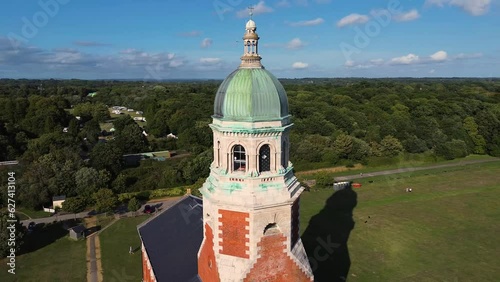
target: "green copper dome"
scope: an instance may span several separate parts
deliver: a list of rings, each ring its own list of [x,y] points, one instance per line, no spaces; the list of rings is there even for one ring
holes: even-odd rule
[[[262,67],[258,68],[240,68],[231,73],[222,83],[217,92],[214,105],[214,117],[225,120],[238,121],[262,121],[279,120],[289,115],[288,110],[288,102],[286,93],[282,85],[271,73]]]

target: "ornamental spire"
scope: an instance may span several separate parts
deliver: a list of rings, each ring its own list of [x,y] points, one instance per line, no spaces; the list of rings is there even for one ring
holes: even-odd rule
[[[256,32],[257,26],[256,28],[256,23],[252,20],[254,7],[250,6],[249,8],[249,14],[250,18],[246,24],[246,30],[245,34],[243,38],[244,46],[244,53],[242,57],[241,56],[241,61],[240,68],[261,68],[263,67],[261,63],[261,58],[258,53],[258,42],[259,38]]]

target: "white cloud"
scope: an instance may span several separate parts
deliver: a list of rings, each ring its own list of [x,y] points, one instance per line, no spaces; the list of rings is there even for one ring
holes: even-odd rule
[[[221,58],[200,58],[200,63],[207,65],[219,64],[222,61]]]
[[[417,19],[420,18],[420,14],[419,14],[418,10],[414,9],[407,12],[394,15],[394,20],[400,22],[408,21],[412,21]]]
[[[292,64],[292,68],[295,69],[304,69],[308,68],[309,64],[302,62],[296,62]]]
[[[343,26],[362,24],[368,22],[370,18],[368,16],[354,13],[343,18],[337,22],[337,26],[340,27],[345,27]]]
[[[364,63],[357,63],[351,60],[349,60],[344,63],[344,67],[348,68],[357,69],[366,69],[371,68],[377,66],[383,65],[384,64],[384,60],[382,59],[373,59],[368,62]]]
[[[344,67],[348,68],[357,69],[366,69],[374,67],[378,67],[396,65],[414,65],[418,64],[422,65],[425,64],[429,65],[434,64],[439,64],[445,62],[451,62],[455,60],[473,59],[482,57],[482,53],[469,54],[461,53],[454,56],[450,56],[446,51],[440,50],[429,56],[424,56],[422,57],[415,54],[411,53],[405,56],[397,57],[387,60],[380,58],[367,61],[363,62],[356,62],[349,60],[344,63]]]
[[[447,60],[448,56],[447,52],[443,51],[438,51],[430,56],[430,58],[434,61],[443,61]]]
[[[435,69],[432,69],[428,72],[431,74],[435,73]]]
[[[298,38],[295,38],[286,44],[286,48],[291,49],[299,49],[305,46],[305,43],[303,42]]]
[[[323,18],[316,18],[316,19],[304,21],[292,22],[289,23],[289,25],[293,27],[308,26],[312,26],[319,25],[325,22]]]
[[[267,13],[270,13],[274,11],[272,8],[265,5],[265,1],[261,1],[256,5],[254,7],[253,14],[256,15]],[[240,18],[244,18],[249,17],[249,10],[250,9],[246,8],[245,9],[238,11],[236,15]]]
[[[445,5],[456,6],[461,8],[470,14],[474,16],[479,16],[484,14],[488,12],[492,0],[426,0],[425,4],[432,5],[436,5],[442,7]]]
[[[411,53],[409,55],[393,58],[390,60],[391,64],[401,64],[406,65],[418,63],[420,62],[420,60],[419,56]]]
[[[207,38],[203,39],[200,46],[202,47],[200,48],[207,48],[211,46],[213,42],[214,41],[210,38]]]

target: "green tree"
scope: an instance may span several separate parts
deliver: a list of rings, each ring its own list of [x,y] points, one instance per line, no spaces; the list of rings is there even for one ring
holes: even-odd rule
[[[89,142],[93,144],[97,143],[98,139],[98,137],[101,131],[100,126],[98,121],[94,119],[91,119],[85,123],[82,129],[79,133],[80,137],[82,138],[86,138]]]
[[[91,119],[93,119],[99,122],[102,122],[110,118],[110,116],[108,108],[102,103],[98,103],[94,104],[90,103],[83,103],[75,106],[73,110],[73,114],[76,116],[80,116],[83,121],[87,121]]]
[[[147,151],[147,140],[143,133],[142,134],[143,130],[135,123],[127,125],[120,131],[115,134],[115,140],[116,144],[120,147],[123,152],[127,154],[138,153],[142,152]]]
[[[100,189],[103,188],[108,188],[109,183],[111,176],[106,170],[102,170],[98,171],[93,168],[84,167],[80,169],[75,173],[75,181],[78,195],[84,197],[89,197]]]
[[[71,198],[66,198],[66,199],[62,204],[62,209],[65,211],[72,213],[77,213],[82,212],[86,208],[87,202],[84,198],[80,197],[69,197]]]
[[[122,157],[123,153],[121,149],[117,145],[115,142],[109,142],[105,143],[99,143],[95,145],[90,154],[90,160],[92,167],[98,170],[106,169],[115,175],[119,174],[122,168],[123,162]]]
[[[164,109],[160,109],[162,110],[157,111],[154,116],[152,120],[148,120],[148,128],[149,134],[153,134],[156,137],[163,137],[170,133],[170,129],[167,124],[167,120],[169,119],[168,111]]]
[[[131,125],[136,124],[132,118],[128,115],[126,115],[116,119],[113,121],[113,125],[116,131],[116,133],[120,133],[127,125]]]
[[[348,135],[344,133],[342,133],[336,138],[333,144],[333,147],[336,153],[342,158],[346,159],[352,151],[354,144],[353,137]]]
[[[134,197],[130,199],[127,206],[129,211],[133,211],[134,212],[138,210],[141,206],[140,202]]]
[[[400,141],[396,138],[390,135],[384,137],[380,143],[383,156],[392,157],[396,156],[401,153],[404,149]]]
[[[208,149],[191,160],[186,163],[181,164],[183,177],[189,184],[195,183],[199,178],[207,177],[209,173],[211,163],[213,154],[212,149]]]
[[[463,126],[471,140],[473,144],[473,153],[476,154],[484,154],[485,150],[486,142],[483,136],[479,134],[478,126],[475,121],[474,118],[469,116],[464,119],[464,121]]]
[[[116,195],[114,194],[112,190],[104,188],[105,189],[100,189],[92,195],[92,197],[95,202],[95,207],[97,211],[108,212],[113,210],[113,209],[116,205],[118,200]]]

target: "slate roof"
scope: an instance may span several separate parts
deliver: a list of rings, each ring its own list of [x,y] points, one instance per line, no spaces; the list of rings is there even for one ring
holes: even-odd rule
[[[76,226],[75,226],[69,229],[70,230],[74,231],[74,232],[79,234],[80,233],[86,230],[86,228],[82,225],[78,225]]]
[[[197,254],[203,238],[203,216],[202,199],[192,196],[186,196],[174,205],[169,208],[164,210],[156,216],[138,226],[138,231],[145,248],[157,281],[195,282],[196,281],[201,281],[198,276],[197,259]]]
[[[66,198],[66,196],[62,195],[60,196],[55,196],[51,199],[54,201],[58,201],[67,199]]]

